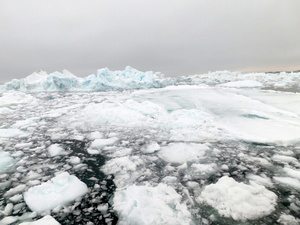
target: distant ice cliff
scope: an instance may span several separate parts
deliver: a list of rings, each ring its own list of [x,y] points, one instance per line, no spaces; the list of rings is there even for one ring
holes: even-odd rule
[[[43,71],[36,72],[22,79],[15,79],[0,86],[0,90],[16,90],[28,92],[45,91],[100,91],[141,89],[158,88],[174,85],[195,85],[206,84],[212,86],[218,85],[222,87],[233,88],[267,88],[283,90],[300,91],[300,72],[294,72],[288,73],[284,72],[278,73],[251,73],[243,74],[238,72],[220,71],[206,74],[165,78],[161,73],[157,73],[150,71],[146,72],[142,72],[128,66],[122,71],[111,71],[107,68],[99,69],[96,74],[90,75],[84,78],[78,77],[66,70],[63,70],[62,73],[58,72],[54,72],[49,74]]]

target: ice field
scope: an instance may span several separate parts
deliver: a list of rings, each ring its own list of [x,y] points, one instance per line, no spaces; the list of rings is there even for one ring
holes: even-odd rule
[[[179,78],[164,78],[161,74],[150,72],[143,73],[129,67],[122,71],[99,70],[97,74],[79,78],[68,72],[47,74],[43,72],[33,74],[24,79],[12,81],[0,86],[0,224],[44,225],[71,224],[86,224],[153,225],[158,224],[185,225],[233,225],[270,224],[293,225],[300,224],[300,74],[296,73],[264,74],[239,74],[225,71]]]

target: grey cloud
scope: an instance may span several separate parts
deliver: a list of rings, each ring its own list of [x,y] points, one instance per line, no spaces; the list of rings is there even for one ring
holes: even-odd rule
[[[149,70],[160,71],[169,76],[185,75],[225,69],[232,70],[260,70],[274,68],[290,68],[300,62],[300,45],[299,40],[300,15],[297,11],[300,6],[299,0],[244,0],[223,0],[217,1],[205,0],[175,1],[147,0],[143,1],[133,0],[117,0],[111,1],[97,0],[42,0],[1,0],[0,5],[0,58],[1,62],[0,75],[0,83],[15,78],[20,78],[40,69],[50,72],[57,70],[67,69],[78,75],[84,76],[96,72],[97,68],[108,67],[113,70],[122,69],[127,65],[143,70]]]

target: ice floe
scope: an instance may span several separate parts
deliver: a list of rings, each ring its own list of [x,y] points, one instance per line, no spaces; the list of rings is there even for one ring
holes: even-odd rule
[[[87,193],[88,189],[86,185],[73,175],[69,175],[66,171],[53,178],[47,182],[43,183],[40,185],[29,188],[24,194],[24,198],[26,203],[32,211],[39,213],[49,210],[53,209],[58,206],[67,204],[75,200],[76,198],[81,197]]]
[[[235,220],[239,220],[243,221],[256,219],[268,215],[274,211],[277,203],[277,198],[276,194],[268,190],[264,186],[258,185],[249,185],[235,181],[235,179],[225,176],[220,178],[217,183],[206,186],[198,199],[199,202],[203,202],[213,207],[218,210],[219,214],[226,217],[231,217]]]
[[[189,143],[191,144],[183,143],[172,143],[165,147],[162,147],[160,151],[158,152],[158,156],[166,162],[183,164],[189,161],[195,161],[199,160],[199,158],[204,156],[207,150],[209,150],[209,147],[203,144],[199,144]]]
[[[119,220],[118,224],[123,225],[131,224],[140,225],[157,225],[161,224],[184,225],[189,225],[193,224],[192,222],[191,215],[187,208],[185,204],[181,203],[181,196],[171,187],[165,184],[160,184],[156,187],[146,186],[138,186],[134,185],[130,186],[125,189],[119,189],[117,190],[113,199],[114,203],[114,208],[119,216]]]
[[[12,157],[11,156],[9,153],[4,151],[0,149],[0,174],[3,173],[10,172],[14,167],[16,163],[16,160]]]
[[[59,225],[61,224],[57,222],[52,216],[48,215],[47,215],[42,218],[38,220],[30,222],[25,222],[19,224],[21,225]]]

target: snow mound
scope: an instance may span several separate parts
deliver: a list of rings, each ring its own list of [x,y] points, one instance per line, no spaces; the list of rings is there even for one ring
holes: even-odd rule
[[[243,221],[256,219],[268,215],[274,211],[275,209],[277,198],[276,194],[268,190],[263,186],[255,184],[249,185],[242,183],[237,182],[232,178],[225,176],[220,178],[217,183],[206,186],[197,200],[200,202],[203,202],[213,207],[218,210],[219,214],[226,217],[231,217],[235,220],[239,220]]]
[[[183,225],[187,225],[192,224],[190,212],[187,209],[186,205],[180,203],[181,197],[173,188],[165,184],[160,183],[157,187],[143,186],[139,186],[133,185],[121,190],[117,190],[113,199],[113,203],[114,209],[117,212],[119,219],[118,225],[125,225],[129,224],[134,225],[155,225],[162,224]]]
[[[5,152],[0,149],[0,174],[8,172],[12,170],[16,162],[15,162],[14,158],[12,158],[10,154],[6,152]]]
[[[8,90],[31,91],[74,91],[78,90],[87,91],[95,91],[118,90],[143,89],[144,88],[158,88],[164,86],[163,84],[164,80],[160,74],[151,72],[142,72],[128,66],[122,71],[111,71],[107,68],[99,69],[96,75],[93,74],[81,79],[64,69],[62,73],[56,72],[48,74],[43,71],[34,73],[23,79],[15,79],[0,86],[0,90]]]
[[[57,175],[47,182],[43,183],[40,185],[31,188],[26,192],[24,194],[24,200],[31,210],[40,213],[44,212],[44,211],[53,209],[58,206],[67,204],[75,200],[75,199],[84,195],[88,192],[87,186],[82,182],[74,175],[70,175],[66,172]]]
[[[47,215],[42,218],[36,221],[30,222],[24,222],[19,225],[59,225],[61,224],[57,222],[52,216],[48,215]]]

